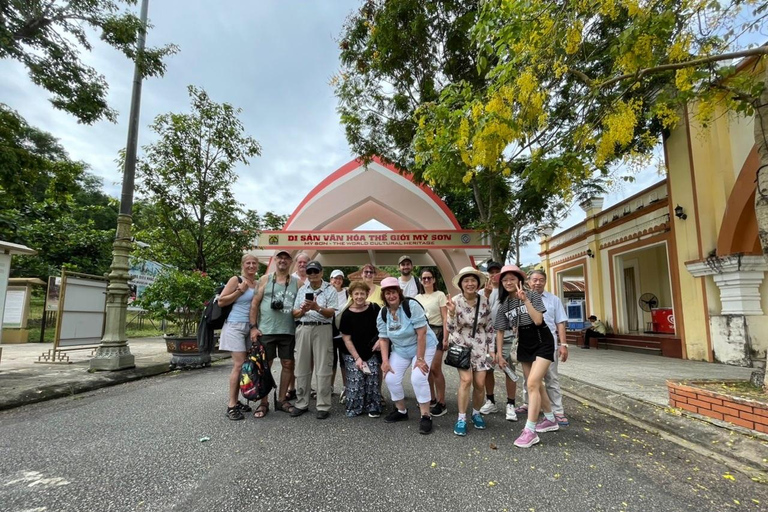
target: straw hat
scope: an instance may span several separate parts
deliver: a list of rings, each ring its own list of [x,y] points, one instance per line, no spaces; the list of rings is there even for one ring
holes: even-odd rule
[[[483,287],[486,280],[485,274],[471,266],[468,266],[461,269],[457,275],[455,275],[452,281],[453,285],[457,288],[461,290],[460,283],[463,278],[468,275],[472,275],[476,277],[479,283],[478,287]]]

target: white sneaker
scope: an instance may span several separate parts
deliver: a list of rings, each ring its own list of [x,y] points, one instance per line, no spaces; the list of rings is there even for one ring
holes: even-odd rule
[[[509,421],[518,421],[518,419],[517,415],[515,411],[515,406],[512,404],[507,404],[506,407],[506,420]]]
[[[485,415],[499,412],[499,410],[496,404],[487,399],[484,405],[481,407],[480,412]]]

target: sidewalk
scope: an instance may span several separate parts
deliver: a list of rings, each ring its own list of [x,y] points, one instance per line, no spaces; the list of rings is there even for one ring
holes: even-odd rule
[[[158,338],[138,338],[129,340],[130,351],[135,356],[135,368],[121,371],[88,373],[91,350],[83,350],[68,352],[72,364],[37,362],[39,356],[53,348],[53,343],[2,344],[2,357],[0,361],[0,410],[3,410],[38,402],[72,395],[169,372],[169,364],[170,356],[167,352],[164,339]],[[211,354],[214,362],[228,356],[228,354]]]
[[[740,463],[744,472],[755,475],[754,468],[768,468],[768,437],[725,423],[700,417],[696,418],[669,407],[666,380],[707,379],[749,379],[752,369],[611,350],[581,350],[571,346],[569,359],[559,365],[561,386],[565,394],[589,406],[605,410],[662,435],[671,434],[693,449],[704,450],[711,456],[720,456],[723,460]],[[3,353],[0,362],[0,410],[71,395],[159,374],[169,372],[169,355],[161,338],[145,338],[129,340],[130,351],[135,357],[136,368],[115,372],[88,373],[89,351],[74,352],[70,357],[76,362],[72,364],[36,363],[39,355],[51,348],[51,344],[2,345]],[[497,382],[502,382],[502,373],[497,371]],[[227,356],[214,354],[214,360]],[[572,428],[580,428],[575,422]]]

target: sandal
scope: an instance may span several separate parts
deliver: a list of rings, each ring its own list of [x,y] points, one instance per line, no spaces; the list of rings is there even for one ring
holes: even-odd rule
[[[259,419],[260,419],[264,417],[268,414],[269,410],[269,408],[268,404],[262,403],[260,403],[256,408],[254,414],[254,418]]]
[[[569,426],[569,421],[566,416],[558,414],[555,414],[555,416],[556,420],[560,427],[561,426]]]
[[[288,414],[292,413],[295,408],[294,406],[287,401],[275,401],[275,410],[281,412],[290,413]]]
[[[243,414],[237,406],[232,406],[234,407],[227,407],[227,411],[226,413],[227,417],[231,420],[243,420],[244,418]]]
[[[296,391],[295,389],[291,389],[286,392],[284,399],[284,401],[289,401],[294,400],[297,398]]]
[[[243,402],[238,401],[234,407],[241,411],[242,412],[251,412],[252,408],[247,404],[241,403]]]

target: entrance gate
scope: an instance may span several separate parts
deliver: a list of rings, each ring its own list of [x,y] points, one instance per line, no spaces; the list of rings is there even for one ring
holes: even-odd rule
[[[444,202],[428,187],[414,183],[412,174],[402,173],[376,158],[366,166],[358,160],[353,160],[327,177],[308,194],[291,215],[282,231],[262,231],[257,244],[250,252],[262,259],[269,259],[278,250],[287,250],[295,254],[301,250],[327,267],[361,265],[369,261],[375,265],[396,265],[400,255],[408,254],[416,266],[428,265],[437,267],[447,283],[463,267],[483,262],[490,257],[490,245],[481,232],[462,229],[455,217]],[[374,220],[388,227],[392,231],[356,231],[358,227]],[[269,261],[270,271],[274,268]]]

